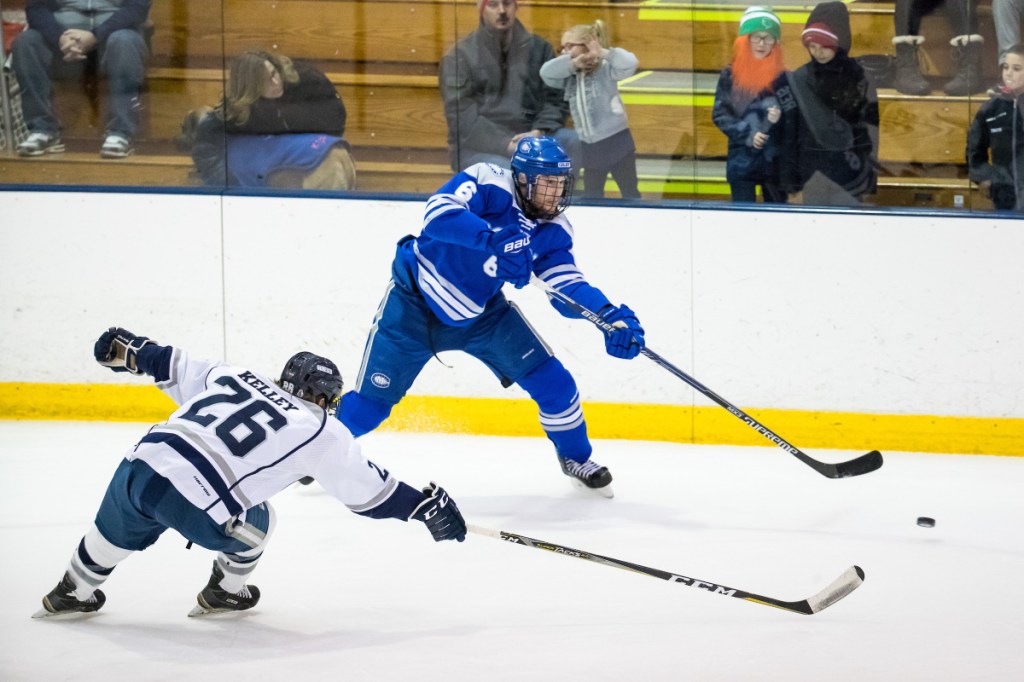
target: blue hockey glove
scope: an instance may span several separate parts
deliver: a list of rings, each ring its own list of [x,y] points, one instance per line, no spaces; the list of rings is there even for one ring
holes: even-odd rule
[[[606,352],[614,357],[625,359],[632,359],[638,355],[645,345],[644,330],[634,312],[625,305],[619,306],[608,305],[604,307],[601,312],[602,319],[616,327],[614,331],[607,333],[605,338]]]
[[[435,541],[454,540],[461,542],[465,540],[467,529],[465,522],[455,503],[444,489],[431,482],[429,487],[423,489],[425,498],[413,511],[409,517],[410,521],[414,519],[425,523]]]
[[[498,278],[511,283],[517,288],[522,288],[529,284],[532,269],[533,253],[529,246],[530,242],[530,236],[522,231],[518,225],[510,225],[496,232],[492,233],[488,239],[487,248],[496,258],[496,270],[494,275]]]
[[[109,368],[115,372],[130,372],[134,374],[143,374],[142,370],[137,367],[137,354],[146,344],[153,343],[146,337],[138,336],[127,330],[119,327],[111,327],[100,335],[94,346],[94,356],[98,363]]]

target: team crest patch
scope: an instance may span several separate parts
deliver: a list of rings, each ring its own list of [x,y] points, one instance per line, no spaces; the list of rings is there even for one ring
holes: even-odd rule
[[[370,378],[371,383],[376,386],[380,388],[387,388],[391,382],[390,378],[386,375],[378,372],[373,374]]]
[[[530,149],[530,141],[524,138],[520,143],[519,147],[521,152],[528,152]]]

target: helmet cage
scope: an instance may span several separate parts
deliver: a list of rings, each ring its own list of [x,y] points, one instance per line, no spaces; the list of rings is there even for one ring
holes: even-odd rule
[[[344,383],[337,365],[327,358],[305,351],[296,354],[289,359],[282,372],[279,384],[282,389],[299,398],[318,404],[323,398],[325,407],[330,412],[334,411],[342,394]]]
[[[524,212],[529,219],[551,219],[562,213],[570,204],[574,186],[574,178],[571,161],[566,153],[553,137],[525,137],[518,142],[510,164],[512,169],[515,188]],[[552,203],[544,186],[538,186],[538,182],[541,177],[565,178],[557,201]]]

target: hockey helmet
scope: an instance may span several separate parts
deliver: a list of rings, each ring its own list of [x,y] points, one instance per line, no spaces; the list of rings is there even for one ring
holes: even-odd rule
[[[511,162],[516,191],[525,214],[531,219],[551,219],[563,212],[570,203],[574,182],[572,163],[568,155],[553,137],[523,137],[517,144]]]
[[[330,412],[335,409],[343,391],[343,379],[337,366],[329,359],[304,350],[292,356],[286,364],[282,372],[279,384],[283,390],[300,398],[318,404],[322,397],[326,407]]]

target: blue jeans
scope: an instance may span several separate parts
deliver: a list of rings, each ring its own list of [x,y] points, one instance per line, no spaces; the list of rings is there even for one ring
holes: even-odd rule
[[[13,68],[21,89],[23,116],[29,131],[53,134],[58,133],[61,127],[52,105],[52,78],[63,79],[80,78],[84,75],[86,63],[89,59],[98,59],[99,70],[108,79],[109,101],[107,107],[106,133],[122,135],[130,140],[134,138],[138,122],[139,94],[144,78],[148,51],[142,34],[136,30],[126,29],[114,31],[105,43],[97,47],[97,53],[82,61],[65,62],[60,51],[48,43],[40,32],[29,29],[18,36],[12,47]]]

